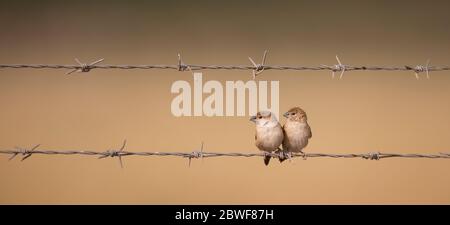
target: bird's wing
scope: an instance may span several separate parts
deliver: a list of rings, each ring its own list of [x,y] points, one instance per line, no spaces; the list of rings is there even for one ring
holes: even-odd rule
[[[312,138],[312,132],[310,127],[308,124],[308,132],[309,130],[308,138]]]
[[[286,132],[285,127],[286,124],[285,123],[282,127],[283,134],[282,149],[284,150],[288,150],[285,142],[287,142],[287,136]]]

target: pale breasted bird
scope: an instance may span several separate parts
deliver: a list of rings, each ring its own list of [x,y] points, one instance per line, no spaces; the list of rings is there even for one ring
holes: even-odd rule
[[[283,140],[283,130],[275,115],[269,111],[261,111],[256,114],[256,116],[251,116],[250,121],[254,122],[256,126],[255,143],[258,149],[266,153],[271,153],[278,150]],[[271,157],[270,155],[265,155],[264,160],[265,165],[269,164]]]
[[[299,153],[297,152],[303,153],[303,149],[307,146],[309,140],[312,136],[311,129],[307,121],[307,116],[305,111],[298,107],[294,107],[287,112],[282,115],[287,118],[287,120],[283,127],[284,134],[284,138],[282,143],[283,151],[288,154],[293,153]],[[280,158],[280,162],[284,161],[285,159]]]

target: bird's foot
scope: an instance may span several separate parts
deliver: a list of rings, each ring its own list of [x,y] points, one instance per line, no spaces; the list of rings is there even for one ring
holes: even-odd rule
[[[303,160],[306,160],[307,158],[306,152],[305,154],[303,151],[300,151],[300,152],[302,155]]]
[[[280,149],[274,153],[277,153],[278,155],[279,161],[282,162],[286,160],[287,159],[291,160],[290,159],[292,158],[292,154],[291,153],[281,149]]]
[[[284,153],[286,154],[286,158],[290,161],[291,161],[293,157],[292,156],[292,152],[286,152],[288,153]]]

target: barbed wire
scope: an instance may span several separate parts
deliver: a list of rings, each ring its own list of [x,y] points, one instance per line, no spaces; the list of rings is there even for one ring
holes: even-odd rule
[[[199,151],[185,152],[139,152],[125,151],[126,143],[126,139],[118,150],[114,149],[109,149],[105,151],[79,150],[68,150],[64,151],[58,150],[36,150],[41,145],[37,145],[29,149],[18,147],[12,150],[0,150],[0,154],[4,154],[11,155],[10,160],[14,159],[18,155],[22,155],[21,162],[35,154],[48,155],[79,155],[98,156],[98,159],[103,159],[109,157],[116,157],[119,159],[120,165],[123,169],[122,157],[129,156],[162,156],[160,157],[169,156],[187,158],[190,166],[192,158],[199,159],[217,157],[243,157],[247,158],[252,157],[262,157],[271,156],[272,158],[285,159],[290,159],[296,157],[302,157],[303,159],[312,158],[318,158],[322,157],[327,158],[359,158],[371,160],[378,160],[386,158],[417,158],[440,159],[450,159],[450,153],[427,154],[399,153],[372,152],[366,153],[333,154],[325,153],[285,153],[281,151],[277,153],[268,153],[264,152],[260,153],[250,153],[230,152],[226,153],[218,152],[203,152],[203,142]]]
[[[268,51],[266,50],[259,65],[250,56],[248,58],[252,64],[251,66],[243,65],[206,65],[186,64],[183,62],[180,54],[178,54],[178,65],[97,65],[105,60],[100,59],[88,64],[82,62],[75,58],[78,65],[40,64],[0,64],[0,69],[10,68],[15,69],[71,69],[65,74],[71,74],[75,72],[88,72],[94,69],[123,69],[127,70],[134,69],[172,69],[180,71],[211,70],[252,70],[253,79],[265,70],[310,70],[315,71],[324,70],[328,70],[332,72],[332,78],[334,78],[336,72],[340,72],[340,80],[346,71],[364,70],[373,71],[414,71],[416,79],[419,79],[419,73],[426,72],[427,78],[429,78],[429,72],[450,70],[450,66],[429,66],[430,60],[428,60],[425,66],[421,65],[413,66],[354,66],[342,64],[338,56],[336,58],[338,64],[330,66],[326,65],[314,66],[297,66],[267,65],[265,64]],[[339,158],[360,158],[374,160],[378,160],[384,158],[428,158],[432,159],[443,158],[447,159],[450,158],[450,153],[428,154],[408,154],[375,152],[355,154],[300,153],[291,153],[287,154],[283,152],[277,153],[231,153],[203,152],[203,143],[200,151],[194,151],[189,153],[179,152],[134,152],[124,151],[126,144],[126,139],[119,150],[96,151],[84,150],[54,151],[56,150],[35,150],[41,145],[37,145],[29,149],[16,147],[14,150],[0,150],[0,154],[11,154],[10,161],[19,154],[23,155],[22,161],[30,157],[34,154],[53,155],[85,155],[96,156],[100,159],[108,157],[118,157],[121,167],[123,167],[122,157],[127,156],[177,156],[189,159],[189,166],[192,158],[227,157],[264,157],[268,155],[272,157],[281,159],[297,157],[310,158],[320,157]]]
[[[0,69],[67,69],[71,70],[65,74],[71,74],[75,72],[88,72],[94,69],[117,69],[128,70],[139,69],[143,70],[154,69],[171,69],[180,71],[213,70],[252,70],[252,75],[254,79],[265,70],[290,70],[301,71],[305,70],[316,71],[327,70],[332,72],[332,78],[334,78],[336,72],[340,72],[339,80],[343,78],[344,72],[351,71],[413,71],[417,80],[419,77],[419,73],[426,73],[427,78],[430,78],[429,73],[436,71],[445,71],[450,70],[450,66],[430,66],[430,60],[427,60],[426,64],[413,66],[408,65],[400,66],[355,66],[342,64],[338,56],[336,56],[337,64],[333,65],[306,66],[272,65],[266,65],[266,60],[268,51],[266,50],[262,58],[261,63],[257,63],[250,57],[248,57],[252,65],[209,65],[187,64],[183,62],[180,54],[178,54],[178,63],[174,65],[97,65],[105,60],[104,59],[100,59],[88,64],[80,62],[76,57],[75,60],[79,65],[44,64],[0,64]]]

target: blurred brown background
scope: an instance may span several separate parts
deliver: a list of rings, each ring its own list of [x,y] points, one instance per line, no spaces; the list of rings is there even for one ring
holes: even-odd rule
[[[335,64],[335,53],[343,63],[354,65],[421,65],[431,58],[431,65],[448,65],[450,57],[450,18],[448,2],[397,1],[291,1],[229,1],[225,3],[217,1],[126,1],[1,1],[0,6],[0,63],[29,63],[74,64],[74,56],[87,63],[105,57],[105,64],[176,64],[176,54],[180,51],[186,64],[248,64],[248,55],[259,60],[264,50],[269,49],[268,64],[308,65]],[[17,158],[8,163],[8,155],[0,155],[0,203],[27,204],[83,203],[128,204],[301,204],[413,204],[450,204],[450,161],[443,159],[386,159],[379,161],[313,158],[280,164],[275,160],[266,168],[260,158],[212,158],[194,161],[189,169],[187,159],[150,157],[124,157],[125,168],[121,169],[117,159],[98,160],[92,157],[34,155],[23,163]],[[171,70],[94,70],[88,73],[65,76],[65,70],[2,69],[0,73],[0,149],[10,149],[15,146],[30,147],[41,142],[41,148],[62,150],[81,149],[103,150],[120,147],[124,138],[128,139],[127,151],[178,151],[189,152],[199,148],[201,141],[205,141],[205,151],[236,152],[257,152],[254,142],[254,127],[247,117],[195,117],[174,118],[170,112],[170,104],[174,96],[169,92],[172,82],[183,79],[192,82],[191,73]],[[280,80],[280,113],[297,104],[307,111],[314,136],[305,151],[331,153],[358,153],[374,151],[409,153],[433,153],[450,151],[450,72],[433,72],[430,79],[415,80],[413,72],[347,72],[342,80],[332,80],[330,72],[286,71],[264,71],[259,80]],[[251,71],[204,71],[203,80],[247,80],[251,78]]]

